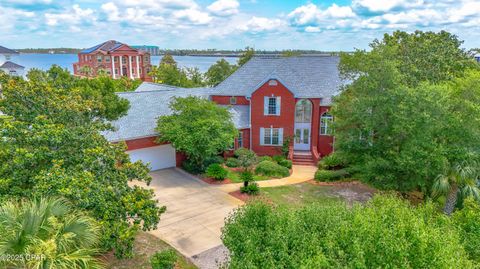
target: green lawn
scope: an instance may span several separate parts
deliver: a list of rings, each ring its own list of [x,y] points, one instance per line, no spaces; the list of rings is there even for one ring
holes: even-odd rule
[[[331,194],[333,187],[329,186],[321,186],[315,185],[308,183],[299,183],[301,184],[290,185],[286,186],[263,188],[261,190],[262,195],[274,203],[278,205],[293,206],[300,206],[311,203],[317,202],[324,203],[336,201],[341,201],[341,199]]]
[[[134,245],[134,257],[130,259],[118,259],[114,257],[112,253],[106,254],[102,260],[105,264],[106,268],[113,269],[129,269],[133,268],[138,269],[151,269],[150,262],[150,257],[155,253],[171,247],[166,243],[160,239],[152,235],[145,232],[139,232],[135,240]],[[177,263],[176,269],[196,269],[197,267],[186,259],[185,257],[178,253],[179,259]]]
[[[227,178],[229,179],[233,182],[236,183],[240,183],[244,182],[240,179],[240,174],[241,173],[232,171],[229,169],[226,170],[228,171]],[[266,177],[268,176],[258,175],[254,175],[254,179],[255,181],[259,181],[271,179],[272,178]]]

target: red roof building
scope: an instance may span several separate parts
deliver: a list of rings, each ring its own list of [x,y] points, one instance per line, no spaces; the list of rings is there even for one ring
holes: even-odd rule
[[[150,54],[144,51],[135,49],[123,43],[114,40],[110,40],[93,47],[86,49],[78,53],[78,62],[73,64],[74,75],[84,77],[95,77],[103,72],[114,79],[125,77],[132,79],[140,79],[143,81],[152,81],[148,74],[150,72],[151,64]]]

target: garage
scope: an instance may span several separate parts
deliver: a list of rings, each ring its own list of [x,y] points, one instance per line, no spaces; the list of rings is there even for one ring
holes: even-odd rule
[[[166,168],[175,167],[176,163],[176,158],[175,149],[169,144],[145,148],[128,151],[127,152],[130,156],[132,162],[139,161],[139,160],[145,163],[149,163],[149,166],[152,171]]]

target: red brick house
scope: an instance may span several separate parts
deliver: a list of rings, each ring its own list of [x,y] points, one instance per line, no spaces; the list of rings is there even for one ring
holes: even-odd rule
[[[153,169],[159,169],[173,166],[181,162],[181,158],[169,144],[159,145],[154,143],[155,137],[162,134],[155,133],[156,120],[159,116],[169,114],[168,102],[173,96],[197,96],[210,99],[220,105],[228,107],[232,115],[233,121],[240,134],[235,143],[235,148],[243,147],[252,149],[259,155],[273,155],[280,154],[283,142],[287,137],[291,137],[290,156],[296,164],[313,164],[323,156],[327,155],[333,151],[334,138],[330,134],[332,116],[328,113],[331,103],[331,98],[338,93],[342,84],[338,70],[338,57],[330,56],[312,56],[308,57],[270,58],[255,57],[216,87],[188,89],[144,82],[135,92],[119,93],[120,96],[129,100],[131,105],[128,115],[112,123],[118,130],[104,134],[111,142],[126,141],[132,159],[150,162]]]
[[[78,62],[73,64],[74,75],[85,77],[93,77],[98,76],[99,72],[103,72],[115,79],[122,77],[127,77],[133,79],[140,79],[144,81],[152,81],[148,74],[150,72],[151,64],[150,54],[145,51],[135,49],[123,43],[114,40],[110,40],[93,47],[83,50],[78,55]]]

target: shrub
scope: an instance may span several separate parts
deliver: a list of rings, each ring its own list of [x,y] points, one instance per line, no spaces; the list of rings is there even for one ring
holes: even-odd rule
[[[206,172],[207,176],[216,180],[224,180],[226,177],[228,173],[227,170],[220,165],[215,163],[216,164],[212,164],[207,168]]]
[[[293,161],[284,159],[282,160],[281,160],[277,163],[280,165],[289,169],[293,168],[292,167],[292,162]]]
[[[246,186],[242,186],[240,189],[241,193],[246,193],[250,195],[255,195],[259,193],[260,189],[257,183],[253,182],[255,183],[251,183]]]
[[[156,252],[150,259],[150,261],[152,269],[173,269],[177,260],[177,253],[172,249],[168,249],[160,252]]]
[[[248,153],[252,151],[246,148],[240,148],[236,150],[235,149],[234,156],[238,158],[243,155],[248,154],[250,154]]]
[[[273,161],[272,157],[268,156],[262,156],[258,158],[258,162],[267,161]]]
[[[464,201],[464,208],[455,212],[452,216],[452,219],[459,232],[461,240],[470,258],[480,264],[480,206],[473,198],[469,198]]]
[[[346,164],[345,160],[337,154],[335,153],[333,153],[329,155],[322,158],[318,163],[318,168],[320,169],[331,170],[329,169],[341,168],[345,166]]]
[[[278,163],[286,159],[284,156],[280,155],[276,155],[272,157],[273,161],[274,161]]]
[[[222,242],[231,251],[230,268],[271,268],[278,264],[285,268],[475,268],[465,251],[459,238],[457,230],[452,228],[448,219],[437,211],[434,205],[430,203],[414,206],[403,200],[392,196],[376,196],[364,205],[349,206],[343,203],[311,204],[304,207],[276,207],[264,202],[256,201],[239,208],[226,219],[222,234]]]
[[[205,160],[203,164],[204,164],[204,167],[207,167],[211,165],[212,164],[221,164],[225,161],[223,157],[219,156],[213,156],[206,159]]]
[[[228,158],[225,163],[226,166],[229,167],[233,168],[238,167],[239,167],[240,163],[239,165],[239,160],[235,158]]]
[[[194,162],[188,159],[182,163],[182,168],[186,171],[192,174],[199,174],[203,172],[204,172],[201,167],[200,167]]]
[[[348,176],[350,174],[344,169],[340,169],[342,170],[318,170],[315,174],[315,180],[322,181],[330,182],[331,181],[336,181],[344,178]]]
[[[273,177],[284,177],[289,176],[289,169],[278,164],[272,161],[261,161],[257,166],[255,170],[255,173],[262,175]]]

